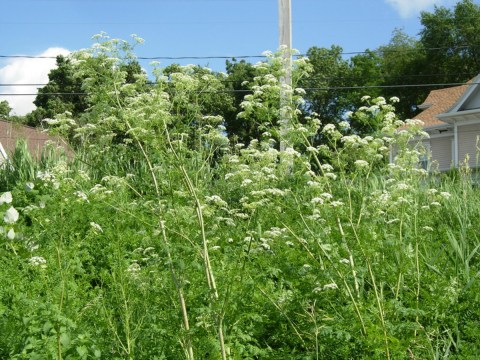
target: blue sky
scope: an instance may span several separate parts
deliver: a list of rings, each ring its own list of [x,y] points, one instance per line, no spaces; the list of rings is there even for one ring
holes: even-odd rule
[[[91,46],[93,35],[103,31],[113,37],[127,39],[134,33],[145,39],[145,44],[137,49],[137,55],[145,57],[224,56],[259,55],[266,50],[276,50],[278,46],[278,0],[1,0],[4,9],[0,23],[0,55],[53,55]],[[339,45],[348,53],[372,49],[388,43],[395,28],[401,28],[409,35],[416,36],[421,28],[419,18],[420,10],[432,11],[434,4],[450,7],[455,4],[455,0],[291,0],[293,47],[303,53],[313,46],[324,47]],[[49,69],[54,65],[54,61],[42,59],[28,59],[0,58],[0,84],[46,83]],[[17,115],[33,110],[32,98],[23,96],[0,96],[0,100],[8,100]],[[207,59],[201,60],[187,59],[175,61],[182,64],[193,63],[207,66],[219,71],[224,70],[225,60]],[[35,92],[35,88],[0,86],[0,93],[16,93]],[[168,65],[172,61],[161,61],[161,65]]]

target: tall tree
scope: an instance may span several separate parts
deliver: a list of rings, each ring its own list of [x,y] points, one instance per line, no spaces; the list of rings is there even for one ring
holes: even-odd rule
[[[9,104],[8,101],[4,100],[2,101],[0,101],[0,118],[4,119],[8,118],[10,113],[12,109]]]
[[[236,141],[243,143],[248,144],[252,138],[257,138],[259,132],[256,128],[253,123],[245,121],[246,120],[237,117],[237,115],[241,110],[241,103],[244,99],[244,96],[252,93],[248,85],[248,84],[252,82],[256,74],[254,66],[244,60],[238,61],[236,59],[232,59],[232,61],[226,60],[226,70],[228,77],[226,83],[226,88],[233,94],[233,111],[230,111],[224,114],[226,130],[229,137]]]
[[[355,109],[362,105],[361,99],[364,95],[379,96],[382,92],[374,86],[382,83],[383,75],[381,65],[382,58],[374,51],[368,50],[349,59],[343,57],[343,49],[337,45],[330,48],[322,48],[312,47],[306,52],[313,69],[312,74],[301,81],[299,85],[307,90],[305,95],[306,103],[305,109],[307,113],[317,113],[323,124],[332,123],[337,123],[345,119],[346,113]],[[375,131],[371,124],[359,123],[354,119],[350,119],[351,132],[360,134],[369,133]]]
[[[56,67],[50,71],[48,84],[38,90],[38,94],[34,102],[37,107],[34,111],[27,115],[29,125],[36,126],[45,118],[53,118],[58,114],[68,111],[74,116],[84,112],[88,105],[86,101],[85,96],[81,95],[82,91],[82,85],[83,79],[76,75],[75,70],[75,64],[68,58],[61,55],[56,57]]]
[[[425,65],[429,72],[440,74],[437,79],[444,82],[461,82],[467,80],[480,72],[480,5],[476,4],[470,0],[462,0],[457,3],[453,10],[441,6],[435,8],[433,13],[427,12],[421,12],[421,21],[423,28],[420,33],[420,41],[425,51],[428,61]]]
[[[52,118],[61,113],[70,112],[74,118],[80,117],[90,105],[88,98],[85,94],[85,81],[102,81],[102,74],[109,70],[105,68],[105,61],[100,57],[93,57],[87,60],[92,62],[92,67],[96,72],[95,76],[80,71],[79,63],[61,55],[56,58],[56,67],[50,71],[48,84],[38,90],[38,94],[33,103],[38,107],[26,116],[27,123],[32,126],[38,126],[44,118]],[[120,68],[125,74],[126,82],[130,84],[135,83],[135,77],[144,73],[139,64],[136,60],[131,60],[120,63]]]
[[[198,135],[197,130],[203,126],[206,121],[210,123],[222,126],[225,123],[227,115],[236,113],[233,103],[233,97],[226,87],[227,74],[215,72],[207,68],[196,65],[181,66],[177,64],[172,64],[162,70],[162,78],[167,78],[166,82],[157,78],[158,85],[162,87],[169,95],[173,109],[174,119],[173,123],[176,128],[183,127],[185,133],[189,135],[190,147],[198,146]],[[215,117],[218,120],[212,122]]]
[[[349,108],[346,93],[342,88],[350,85],[351,69],[348,60],[342,58],[343,49],[337,45],[330,48],[324,48],[312,47],[307,52],[307,56],[313,67],[313,72],[311,76],[301,80],[299,86],[307,89],[306,100],[306,111],[317,113],[323,123],[333,123],[340,120],[344,114]]]
[[[396,106],[398,115],[402,118],[411,118],[417,113],[417,109],[416,105],[420,104],[428,93],[429,89],[424,87],[423,84],[435,82],[435,80],[428,76],[428,70],[424,68],[427,60],[420,43],[413,37],[409,36],[399,29],[395,29],[389,44],[379,47],[377,51],[381,59],[381,66],[383,77],[379,84],[383,87],[381,90],[382,95],[386,97],[396,96],[401,100]]]

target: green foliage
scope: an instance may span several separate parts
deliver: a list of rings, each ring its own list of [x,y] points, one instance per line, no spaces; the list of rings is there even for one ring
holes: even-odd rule
[[[52,69],[48,75],[49,79],[48,84],[38,90],[38,94],[34,102],[37,107],[34,111],[27,115],[28,124],[32,126],[38,126],[44,118],[52,118],[67,111],[75,115],[81,114],[89,105],[82,94],[82,83],[83,79],[75,74],[75,66],[69,58],[59,55],[56,60],[56,68]],[[49,95],[51,94],[59,94],[57,95]]]
[[[128,58],[122,60],[117,63],[109,61],[101,56],[98,56],[82,60],[90,62],[91,73],[86,73],[81,71],[82,66],[78,62],[73,59],[61,55],[56,58],[56,67],[50,71],[48,84],[38,90],[38,94],[34,102],[37,108],[26,116],[26,124],[32,126],[37,126],[41,124],[44,119],[52,119],[59,115],[67,112],[76,119],[80,118],[91,104],[91,102],[84,92],[88,89],[88,83],[94,79],[101,82],[104,78],[105,73],[109,71],[108,66],[119,66],[127,83],[132,84],[136,82],[138,77],[143,77],[143,71],[138,62]]]
[[[9,105],[9,103],[5,100],[1,101],[0,102],[0,119],[7,119],[12,109]]]
[[[470,0],[462,0],[457,3],[453,10],[448,9],[444,7],[435,7],[434,13],[423,12],[421,15],[421,21],[423,28],[420,34],[420,42],[426,49],[430,49],[427,54],[429,62],[424,64],[426,68],[432,73],[445,74],[447,81],[464,81],[477,74],[480,70],[480,62],[479,53],[480,39],[478,38],[480,14],[480,6]]]
[[[471,0],[461,0],[452,9],[436,6],[433,12],[421,12],[422,27],[419,38],[411,37],[399,29],[394,29],[389,43],[347,58],[340,46],[333,45],[329,48],[311,47],[307,52],[312,76],[298,78],[294,85],[307,90],[303,96],[305,102],[298,110],[302,110],[302,117],[318,117],[324,124],[341,122],[347,113],[363,105],[360,99],[365,92],[372,96],[397,97],[402,100],[395,108],[400,118],[413,118],[418,112],[417,106],[422,103],[432,88],[438,88],[427,84],[459,83],[468,81],[480,71],[479,56],[480,7]],[[95,106],[100,100],[87,93],[93,85],[98,87],[105,80],[110,81],[113,67],[121,72],[114,72],[120,77],[115,80],[132,85],[126,88],[147,94],[158,85],[171,97],[175,97],[174,106],[188,112],[188,120],[182,119],[184,123],[197,124],[197,114],[204,113],[221,118],[227,136],[232,144],[239,142],[247,145],[263,133],[262,124],[246,120],[240,116],[245,95],[254,95],[253,86],[260,86],[255,79],[263,76],[262,71],[254,64],[234,59],[226,62],[226,74],[214,72],[198,66],[184,67],[172,65],[158,72],[152,77],[161,84],[150,84],[132,53],[135,45],[115,38],[117,49],[112,52],[102,48],[102,42],[109,38],[104,34],[99,34],[97,46],[82,58],[57,57],[57,67],[50,72],[48,85],[40,89],[35,101],[37,108],[25,117],[10,117],[10,120],[34,126],[40,125],[44,119],[52,119],[67,112],[69,117],[83,124],[92,123],[88,118],[83,118],[90,106]],[[358,123],[351,119],[350,124],[353,133],[366,135],[377,130],[369,124]],[[182,83],[172,79],[179,76],[196,79],[188,88],[174,88]],[[8,115],[6,104],[2,103],[4,116]],[[316,140],[324,141],[319,133]]]
[[[145,76],[139,75],[132,82],[122,64],[123,59],[134,59],[131,44],[102,37],[93,48],[74,54],[90,105],[78,119],[63,113],[50,121],[51,131],[72,136],[77,141],[75,158],[32,163],[23,152],[11,169],[19,172],[4,185],[0,199],[0,311],[0,357],[16,359],[331,359],[472,358],[478,354],[478,305],[479,194],[465,168],[454,178],[433,176],[417,166],[420,153],[412,144],[424,135],[416,121],[399,121],[394,108],[398,99],[363,97],[364,106],[346,114],[344,120],[322,125],[316,117],[305,117],[302,88],[286,88],[292,99],[279,110],[283,53],[273,54],[254,67],[255,75],[243,100],[241,118],[257,127],[259,135],[247,144],[228,142],[222,120],[215,111],[221,104],[198,93],[223,89],[223,79],[205,69],[190,67],[154,68],[157,84],[145,91]],[[304,58],[294,62],[293,83],[308,75],[311,67]],[[351,121],[377,130],[364,137],[351,130]],[[291,115],[288,128],[281,132],[280,111]],[[388,165],[389,147],[396,147],[395,161]],[[282,152],[276,148],[280,140],[286,145]],[[320,133],[325,143],[315,144]]]
[[[338,88],[349,86],[351,77],[349,61],[342,58],[343,49],[338,46],[332,46],[330,49],[313,47],[308,50],[306,54],[313,68],[313,76],[303,78],[299,86],[308,89],[315,89],[308,92],[306,97],[307,101],[306,106],[309,112],[315,112],[324,123],[333,123],[341,119],[345,112],[352,109],[352,103],[348,102],[347,93],[343,90]]]
[[[12,155],[7,162],[2,164],[2,170],[0,173],[0,188],[5,191],[9,189],[19,182],[25,183],[31,181],[35,176],[37,165],[29,153],[25,140],[19,140]]]
[[[229,112],[224,115],[225,119],[225,125],[227,133],[232,139],[234,143],[238,142],[246,144],[249,144],[251,140],[257,137],[258,133],[254,125],[237,117],[237,113],[238,113],[245,95],[253,93],[249,87],[248,84],[252,82],[255,76],[255,67],[244,60],[238,61],[236,59],[232,59],[232,61],[227,60],[226,63],[227,81],[228,79],[227,88],[233,92],[234,107],[236,111],[232,113]]]
[[[413,118],[418,112],[417,105],[423,102],[431,89],[425,87],[422,85],[441,82],[436,75],[442,72],[436,71],[430,72],[426,64],[433,61],[426,56],[421,44],[416,39],[407,35],[402,31],[396,28],[388,45],[382,46],[378,49],[381,59],[381,67],[383,75],[383,80],[380,84],[388,87],[382,91],[387,96],[397,96],[402,100],[397,106],[397,111],[402,118]],[[405,88],[396,88],[388,89],[392,85],[406,85]],[[432,76],[425,76],[425,74],[435,74]],[[410,85],[420,85],[418,87]]]

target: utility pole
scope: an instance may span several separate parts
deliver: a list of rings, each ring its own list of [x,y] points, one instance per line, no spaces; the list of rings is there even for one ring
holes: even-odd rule
[[[279,14],[279,46],[282,51],[284,51],[283,56],[284,69],[285,75],[280,80],[281,89],[280,100],[280,119],[279,119],[281,139],[280,144],[280,151],[285,151],[286,145],[284,138],[291,124],[291,96],[290,92],[286,92],[284,88],[292,86],[291,74],[292,64],[292,58],[291,54],[292,44],[291,15],[291,0],[278,0]]]

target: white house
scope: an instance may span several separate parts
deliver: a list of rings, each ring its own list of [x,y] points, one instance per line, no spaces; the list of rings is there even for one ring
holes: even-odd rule
[[[428,155],[422,162],[425,168],[434,168],[440,171],[445,171],[458,166],[468,157],[468,164],[471,168],[480,166],[480,126],[480,74],[464,85],[431,91],[424,103],[419,106],[423,111],[414,118],[423,120],[425,130],[431,137],[422,141]]]

